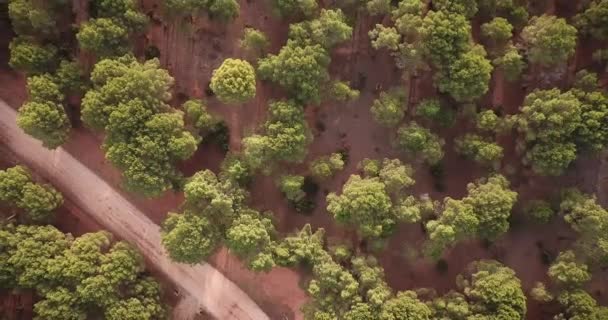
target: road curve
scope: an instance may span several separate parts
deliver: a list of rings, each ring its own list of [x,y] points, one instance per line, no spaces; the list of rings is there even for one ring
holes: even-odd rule
[[[0,144],[4,144],[26,164],[53,183],[62,193],[87,214],[109,230],[137,247],[146,258],[154,263],[156,269],[160,271],[181,290],[182,294],[195,298],[203,309],[218,320],[269,320],[269,318],[250,297],[213,267],[207,264],[192,266],[173,263],[167,256],[161,244],[159,227],[103,180],[72,156],[61,148],[51,151],[43,147],[40,142],[26,135],[16,124],[16,112],[0,99]]]

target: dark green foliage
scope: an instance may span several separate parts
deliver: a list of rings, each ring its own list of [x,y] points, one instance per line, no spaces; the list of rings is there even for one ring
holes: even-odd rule
[[[187,181],[184,187],[185,201],[182,207],[182,214],[170,213],[162,227],[162,242],[174,261],[192,264],[202,263],[224,242],[231,250],[247,263],[250,268],[255,271],[267,271],[276,264],[272,252],[274,246],[275,230],[270,218],[244,206],[248,194],[236,184],[238,179],[242,179],[243,171],[237,169],[239,163],[236,158],[232,157],[231,163],[225,164],[219,179],[211,170],[199,171]],[[229,167],[239,172],[229,172]]]
[[[511,46],[501,55],[492,61],[495,67],[503,71],[505,77],[507,81],[513,82],[519,79],[522,73],[526,67],[526,64],[523,57],[515,47]]]
[[[63,234],[52,226],[22,226],[5,225],[0,230],[0,254],[3,258],[0,264],[0,285],[7,288],[33,289],[41,299],[33,307],[38,319],[85,319],[101,315],[108,319],[134,319],[157,320],[166,319],[167,311],[161,300],[161,288],[152,278],[145,275],[143,259],[138,252],[122,241],[112,244],[111,234],[105,232],[89,233],[75,239],[70,235]]]
[[[434,258],[438,258],[446,248],[461,240],[477,236],[483,239],[494,240],[503,234],[508,230],[511,210],[517,198],[517,193],[509,189],[509,181],[499,174],[479,181],[475,184],[471,183],[467,186],[468,195],[460,200],[455,200],[448,197],[444,199],[442,212],[438,219],[429,221],[426,225],[429,235],[429,242],[427,246],[427,253]]]
[[[592,0],[588,8],[584,11],[575,16],[575,25],[582,34],[590,36],[597,40],[604,40],[608,39],[608,1],[604,0]]]
[[[576,190],[568,190],[564,194],[560,207],[560,213],[564,214],[564,218],[579,235],[576,245],[578,254],[589,261],[604,266],[608,265],[608,211],[603,208],[599,205],[594,197],[583,194]]]
[[[406,92],[399,88],[394,88],[385,92],[381,92],[379,97],[373,103],[371,110],[372,115],[375,121],[385,127],[394,127],[400,123],[404,116],[407,109],[408,98]]]
[[[253,98],[256,93],[256,84],[255,71],[251,65],[246,61],[238,59],[225,59],[221,66],[214,70],[211,80],[210,87],[221,102],[227,104],[239,104],[244,103]]]
[[[538,223],[547,223],[555,216],[555,212],[549,203],[545,201],[541,200],[533,200],[526,204],[524,211],[532,220]]]
[[[535,172],[545,175],[560,175],[576,157],[576,146],[571,142],[573,135],[581,123],[581,103],[573,93],[569,92],[563,93],[556,89],[542,91],[534,91],[527,96],[521,109],[521,113],[517,117],[517,128],[523,135],[527,150],[526,160],[530,162]]]
[[[166,70],[160,69],[158,60],[150,60],[140,65],[131,55],[119,58],[102,60],[96,64],[91,76],[93,89],[86,93],[82,103],[82,120],[88,126],[97,130],[103,130],[107,133],[103,146],[109,161],[123,171],[124,183],[127,189],[148,196],[156,196],[169,189],[180,175],[174,166],[175,162],[189,158],[196,151],[197,141],[184,127],[184,122],[180,113],[173,112],[167,103],[171,96],[169,90],[174,81]]]
[[[301,103],[319,103],[321,99],[321,85],[329,79],[329,76],[326,69],[330,62],[330,58],[325,50],[319,45],[309,45],[302,47],[297,45],[293,42],[289,41],[287,45],[283,47],[277,55],[270,54],[265,58],[259,60],[258,71],[261,78],[274,82],[281,86],[293,97]]]
[[[452,14],[441,11],[430,11],[425,17],[423,21],[422,30],[424,50],[432,63],[436,66],[448,66],[462,54],[470,48],[470,40],[471,26],[465,17],[459,14]]]
[[[61,194],[50,185],[36,183],[33,179],[28,169],[22,166],[17,166],[4,170],[0,170],[0,201],[23,210],[27,215],[27,219],[37,222],[42,222],[47,221],[53,216],[53,211],[63,204],[63,198]]]
[[[327,50],[351,38],[352,34],[352,28],[346,22],[346,17],[340,9],[330,10],[322,9],[318,18],[311,20],[293,24],[289,26],[289,38],[302,47],[309,45],[320,45]]]
[[[455,140],[455,146],[457,151],[467,157],[479,163],[496,167],[499,165],[503,155],[503,148],[491,139],[474,134],[465,134],[464,136],[460,137]]]
[[[420,126],[416,122],[412,122],[399,128],[397,135],[397,139],[396,143],[398,148],[405,152],[410,152],[419,155],[428,163],[432,165],[438,162],[442,159],[444,154],[442,148],[444,143],[442,139],[427,129]]]
[[[134,0],[103,0],[96,4],[97,12],[97,16],[81,25],[76,37],[79,43],[81,48],[94,53],[99,57],[107,57],[124,55],[130,51],[129,35],[143,31],[148,22],[147,16],[138,11],[137,5]]]
[[[28,134],[41,141],[46,148],[55,149],[64,143],[68,138],[71,128],[71,124],[62,103],[64,99],[60,85],[56,83],[56,79],[46,74],[45,75],[29,77],[27,83],[29,100],[23,104],[19,111],[17,118],[17,124]]]
[[[263,134],[255,134],[243,139],[244,153],[245,159],[255,170],[264,166],[269,169],[269,165],[268,161],[277,161],[299,162],[303,160],[307,152],[307,146],[311,141],[311,137],[308,126],[305,120],[302,107],[292,101],[278,101],[270,103],[268,121],[263,125]]]
[[[440,10],[444,11],[448,13],[461,14],[470,19],[478,12],[477,0],[434,0],[433,4],[436,10]]]
[[[461,102],[472,101],[484,95],[488,90],[493,68],[489,60],[485,59],[486,53],[482,47],[478,46],[461,55],[453,61],[437,75],[437,86],[440,91],[450,94],[456,101]]]
[[[43,45],[39,44],[35,39],[31,37],[20,36],[13,39],[9,45],[10,53],[10,58],[9,65],[15,69],[31,75],[41,74],[52,70],[56,64],[57,48],[51,44]]]
[[[527,48],[527,54],[530,62],[539,64],[546,67],[553,66],[564,63],[574,54],[576,45],[577,35],[577,30],[563,19],[552,16],[543,15],[539,17],[534,17],[530,20],[529,24],[522,32],[522,38]]]
[[[430,120],[437,123],[441,126],[446,127],[451,127],[454,123],[456,116],[455,112],[450,108],[444,105],[437,99],[424,99],[417,105],[416,110],[416,115]]]
[[[273,4],[274,8],[281,17],[297,16],[302,15],[309,17],[314,15],[317,11],[318,5],[316,0],[273,0]]]

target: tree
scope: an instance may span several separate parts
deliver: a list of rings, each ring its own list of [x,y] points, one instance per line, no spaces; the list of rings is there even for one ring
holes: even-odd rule
[[[446,69],[442,69],[437,77],[437,86],[440,91],[450,94],[456,101],[461,102],[472,101],[484,95],[488,90],[493,68],[489,60],[485,58],[486,53],[483,48],[478,46],[472,50],[461,55]]]
[[[373,117],[376,122],[386,127],[394,127],[402,120],[405,114],[405,110],[407,109],[407,102],[408,98],[406,92],[398,88],[393,88],[392,90],[381,92],[379,98],[375,99],[371,108],[371,112]]]
[[[294,175],[285,175],[280,177],[279,184],[279,188],[288,200],[295,202],[302,200],[306,195],[302,189],[304,182],[305,177]]]
[[[67,319],[82,320],[102,314],[108,319],[133,319],[158,320],[166,318],[166,310],[161,300],[160,287],[153,279],[144,275],[143,259],[138,252],[123,242],[112,243],[111,235],[107,232],[89,233],[75,239],[70,234],[64,234],[51,226],[16,226],[9,224],[0,229],[1,256],[6,259],[1,262],[3,280],[7,280],[4,276],[13,278],[3,284],[18,290],[34,289],[38,299],[34,306],[35,319]],[[132,312],[139,312],[136,316]]]
[[[517,128],[523,134],[524,141],[528,144],[526,159],[530,161],[535,171],[541,174],[556,175],[560,174],[576,156],[576,146],[570,142],[573,134],[581,122],[581,102],[570,92],[563,93],[556,89],[542,91],[538,90],[531,93],[527,96],[517,118]]]
[[[219,68],[213,71],[210,86],[220,101],[226,104],[234,104],[243,103],[253,98],[256,92],[256,86],[255,71],[249,63],[243,60],[237,59],[226,59]]]
[[[425,320],[430,320],[432,313],[429,307],[424,303],[418,299],[417,294],[413,291],[404,291],[398,293],[395,297],[389,300],[383,305],[379,315],[379,320],[394,320],[398,319]]]
[[[222,21],[226,22],[235,19],[239,14],[240,7],[239,3],[235,0],[211,0],[207,3],[210,16],[213,18],[217,18]]]
[[[470,49],[470,38],[471,28],[470,24],[464,16],[459,14],[452,14],[441,11],[429,11],[423,20],[422,30],[421,28],[422,40],[425,54],[434,65],[439,67],[448,66],[462,54]]]
[[[41,76],[35,76],[29,77],[27,83],[29,99],[19,110],[17,120],[17,124],[28,134],[41,141],[46,148],[54,149],[63,144],[68,138],[71,128],[71,124],[66,113],[64,108],[61,104],[64,98],[63,94],[60,91],[60,87],[50,75],[46,74]]]
[[[343,158],[342,154],[338,153],[332,153],[331,155],[327,156],[320,157],[314,160],[310,164],[309,169],[313,177],[322,180],[332,177],[336,172],[343,170],[345,164]]]
[[[534,17],[530,20],[529,25],[524,28],[521,35],[525,45],[527,46],[527,51],[528,59],[533,63],[548,67],[557,65],[563,63],[574,54],[576,45],[577,35],[577,30],[563,19],[552,16],[543,15],[539,17]]]
[[[126,189],[148,196],[156,196],[173,186],[181,175],[173,164],[188,158],[196,151],[197,141],[185,128],[181,113],[174,112],[167,104],[171,97],[170,90],[173,80],[166,70],[161,69],[157,58],[143,63],[137,62],[133,56],[128,55],[119,58],[102,60],[96,64],[91,75],[93,88],[86,93],[82,103],[82,120],[89,128],[106,131],[103,148],[109,161],[122,171]]]
[[[390,194],[399,194],[403,189],[414,185],[415,181],[412,177],[414,173],[414,171],[412,167],[408,165],[404,165],[399,159],[385,159],[382,162],[381,168],[378,174],[379,179],[385,186],[386,191]]]
[[[505,50],[504,54],[493,60],[493,65],[497,68],[503,71],[505,77],[507,81],[513,82],[519,79],[523,71],[527,67],[522,56],[519,52],[514,46],[510,46],[509,48]]]
[[[575,25],[582,34],[590,36],[597,40],[603,40],[608,39],[608,2],[604,0],[593,0],[587,9],[581,13],[577,14],[574,19]]]
[[[509,23],[507,19],[500,17],[496,17],[489,22],[485,23],[481,25],[481,34],[493,47],[497,48],[501,48],[508,43],[512,36],[513,26]]]
[[[440,161],[444,156],[442,148],[443,144],[443,140],[429,130],[420,126],[414,122],[410,122],[410,123],[399,128],[397,135],[397,139],[396,143],[398,148],[405,152],[410,152],[421,155],[426,162],[430,164],[434,164]]]
[[[29,0],[11,0],[8,5],[8,12],[12,26],[15,32],[20,35],[35,35],[48,36],[53,35],[56,31],[56,18],[55,7],[59,7],[58,5],[51,3],[39,3]]]
[[[443,105],[440,100],[436,99],[423,99],[416,107],[416,115],[420,117],[426,118],[432,121],[436,121],[440,125],[446,127],[452,126],[455,120],[455,114],[453,110]]]
[[[292,42],[288,41],[287,45],[282,48],[278,55],[270,55],[265,58],[259,60],[258,69],[261,78],[275,82],[282,87],[299,102],[304,103],[319,103],[321,98],[320,95],[320,86],[330,78],[326,69],[330,62],[330,58],[325,50],[319,45],[297,46]]]
[[[84,92],[87,88],[87,80],[82,67],[79,62],[75,61],[62,60],[59,65],[58,69],[56,70],[55,77],[56,82],[63,92],[67,94],[72,93],[79,93]]]
[[[388,0],[368,0],[366,3],[366,8],[368,13],[373,16],[380,15],[382,15],[390,12],[391,8],[391,2]]]
[[[89,21],[83,24],[80,30],[77,34],[77,39],[81,48],[92,52],[101,57],[118,56],[126,54],[130,50],[129,45],[129,32],[126,28],[109,18],[97,18]]]
[[[392,205],[391,200],[385,189],[385,185],[377,178],[362,178],[357,175],[352,175],[343,187],[342,194],[338,196],[334,193],[330,193],[327,197],[327,209],[334,217],[338,222],[355,226],[363,237],[381,237],[390,234],[395,226],[397,220],[392,210]]]
[[[304,117],[302,107],[292,101],[277,101],[270,103],[268,120],[263,127],[263,135],[255,134],[243,139],[244,151],[244,157],[251,167],[256,169],[261,167],[267,161],[276,161],[301,162],[308,151],[307,147],[311,140],[309,129]]]
[[[221,120],[213,114],[209,113],[206,106],[202,100],[195,99],[191,99],[183,103],[182,108],[185,112],[187,121],[191,124],[202,133],[209,133],[215,131],[221,122]]]
[[[576,245],[578,254],[582,256],[592,263],[596,263],[602,266],[608,264],[608,237],[606,236],[608,228],[608,211],[603,208],[599,205],[594,197],[583,194],[577,190],[568,190],[564,193],[560,207],[560,213],[564,215],[564,219],[579,235]]]
[[[555,216],[555,212],[549,203],[545,201],[541,200],[533,200],[526,204],[524,210],[526,214],[532,218],[534,222],[541,223],[547,223]]]
[[[359,90],[354,89],[350,87],[350,83],[342,81],[333,81],[330,91],[330,96],[337,101],[342,102],[354,101],[354,100],[358,99],[360,94]]]
[[[503,155],[503,148],[492,140],[475,134],[465,134],[464,136],[460,137],[455,140],[455,145],[457,152],[461,153],[462,155],[482,164],[491,165],[499,165]]]
[[[44,73],[51,70],[55,64],[58,51],[56,47],[50,44],[44,45],[40,45],[31,37],[18,36],[11,41],[9,46],[10,56],[9,65],[16,70],[22,71],[27,74],[35,75]]]
[[[321,9],[319,17],[315,19],[293,24],[289,26],[289,39],[303,47],[309,45],[320,45],[328,51],[335,46],[351,38],[352,34],[352,28],[346,22],[346,17],[340,9],[331,10]]]
[[[511,211],[517,199],[517,193],[509,189],[509,181],[499,174],[485,179],[481,179],[475,183],[470,183],[467,187],[468,195],[460,200],[456,200],[449,198],[444,199],[443,209],[438,219],[427,222],[426,227],[429,233],[429,241],[427,248],[429,255],[436,258],[440,256],[444,249],[464,239],[477,236],[483,239],[494,240],[503,234],[508,230]]]
[[[264,54],[270,44],[270,42],[267,37],[262,31],[252,28],[245,28],[243,35],[240,41],[240,46],[245,50],[251,55],[257,58],[261,55]]]
[[[234,252],[249,263],[250,268],[255,271],[268,271],[276,264],[271,253],[273,244],[272,240],[275,232],[274,227],[270,218],[262,216],[255,211],[250,210],[246,213],[243,213],[237,217],[230,228],[226,231],[226,243],[230,250]]]
[[[593,151],[599,151],[608,145],[608,95],[602,91],[592,90],[587,92],[575,89],[571,91],[581,102],[581,122],[574,133],[574,139],[578,145]],[[597,82],[592,80],[592,83],[595,82],[597,87]]]
[[[368,33],[373,48],[377,50],[384,48],[391,51],[395,51],[398,50],[401,40],[401,36],[394,27],[386,27],[381,24],[376,24],[376,26],[371,30]]]
[[[167,250],[171,259],[177,262],[192,264],[197,264],[212,254],[218,246],[220,234],[217,228],[206,217],[194,214],[182,214],[170,213],[164,222],[162,228],[162,244]]]
[[[359,285],[352,275],[339,264],[330,259],[324,259],[313,266],[313,278],[308,285],[307,291],[314,300],[315,308],[321,311],[337,311],[336,313],[340,314],[350,309],[350,306],[361,301],[358,293]]]
[[[28,219],[37,222],[42,222],[50,218],[53,211],[63,204],[63,196],[55,189],[49,185],[36,183],[33,179],[28,169],[22,166],[17,166],[4,170],[0,170],[0,201],[5,202],[26,212]]]
[[[462,199],[463,202],[472,206],[474,214],[479,218],[479,230],[478,234],[482,239],[494,240],[503,234],[508,230],[511,211],[517,199],[517,192],[513,191],[509,189],[509,182],[503,175],[495,175],[485,179],[480,180],[475,184],[467,184],[468,196]]]
[[[313,15],[317,12],[318,5],[316,0],[273,0],[274,8],[281,17],[287,17],[291,16],[304,15],[305,17],[309,17]]]
[[[132,0],[109,0],[100,2],[97,7],[97,17],[88,21],[81,25],[76,37],[81,48],[93,52],[99,57],[121,56],[130,51],[129,35],[140,32],[144,29],[148,21],[147,16],[137,10],[136,2]]]
[[[489,109],[478,113],[475,120],[476,128],[483,131],[490,132],[496,132],[499,125],[501,119],[496,114],[493,110]]]
[[[470,19],[477,13],[478,9],[476,0],[437,0],[433,2],[433,4],[436,10],[441,10],[446,12],[451,13],[461,14]]]
[[[573,251],[566,251],[560,253],[556,260],[553,262],[548,271],[548,275],[555,284],[570,289],[580,288],[591,279],[591,274],[589,273],[587,265],[578,263],[575,255]]]
[[[496,261],[488,261],[480,260],[472,263],[469,267],[469,275],[463,275],[459,276],[462,283],[461,287],[471,306],[473,312],[471,319],[482,319],[487,318],[523,320],[526,314],[526,297],[522,290],[520,281],[516,276],[514,271]]]

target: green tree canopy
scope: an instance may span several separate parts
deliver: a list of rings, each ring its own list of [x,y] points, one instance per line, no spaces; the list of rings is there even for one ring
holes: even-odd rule
[[[554,16],[543,15],[539,17],[534,17],[530,20],[529,25],[524,28],[521,35],[524,42],[527,47],[527,53],[529,61],[543,66],[554,66],[566,62],[568,58],[574,54],[577,40],[577,30],[566,22],[565,19]]]
[[[438,162],[442,159],[444,154],[442,148],[444,143],[442,139],[430,131],[430,130],[423,127],[414,122],[410,122],[410,123],[399,128],[397,135],[397,139],[396,143],[398,148],[405,152],[409,152],[420,155],[424,160],[430,164],[434,164]]]
[[[385,189],[385,185],[377,178],[362,178],[357,175],[352,175],[344,186],[341,195],[330,193],[327,197],[327,209],[333,216],[339,222],[355,226],[360,232],[363,237],[379,237],[384,236],[390,233],[396,224],[396,219],[392,211],[392,205],[391,200]]]
[[[516,276],[514,271],[496,261],[486,261],[483,260],[472,263],[469,267],[470,273],[459,276],[460,285],[472,309],[472,315],[467,319],[504,319],[523,320],[526,316],[526,297],[522,289],[520,280]]]
[[[3,258],[0,264],[1,285],[8,288],[33,289],[40,298],[34,305],[35,319],[84,319],[102,314],[108,319],[132,319],[155,320],[165,319],[167,310],[161,301],[161,287],[152,279],[145,275],[143,260],[139,253],[122,241],[112,244],[111,234],[105,232],[89,233],[75,239],[50,226],[4,225],[0,230],[0,254]]]
[[[82,102],[82,120],[89,127],[106,132],[103,148],[109,161],[122,171],[126,189],[148,196],[156,196],[169,189],[180,176],[174,165],[177,161],[189,158],[196,151],[197,141],[190,132],[185,130],[182,115],[173,111],[166,103],[172,97],[169,90],[174,82],[166,70],[161,69],[156,59],[141,63],[137,62],[134,57],[128,55],[114,59],[104,59],[96,64],[91,75],[93,89],[87,92]]]
[[[22,71],[27,74],[35,75],[44,73],[52,70],[56,63],[56,58],[58,51],[54,45],[50,44],[43,45],[38,43],[33,37],[19,36],[12,40],[9,46],[10,56],[9,65],[16,70]]]
[[[427,222],[426,227],[429,232],[428,254],[434,257],[439,257],[443,250],[464,239],[477,236],[483,239],[495,240],[509,229],[509,218],[517,197],[517,193],[509,189],[509,183],[507,179],[499,174],[485,179],[481,179],[475,183],[470,183],[467,187],[468,195],[460,200],[455,200],[448,197],[444,199],[443,209],[438,219]]]
[[[265,58],[259,60],[258,71],[261,78],[274,82],[281,86],[293,97],[299,102],[304,103],[319,103],[321,99],[321,85],[330,79],[326,69],[330,62],[330,58],[325,50],[319,45],[308,45],[303,47],[296,45],[293,41],[288,41],[287,45],[283,47],[277,55],[270,54]]]
[[[129,36],[134,33],[141,32],[145,27],[148,21],[147,16],[138,11],[137,5],[134,0],[108,0],[97,3],[97,16],[81,25],[76,37],[81,48],[94,53],[99,57],[121,56],[129,52],[130,48]]]
[[[448,66],[470,48],[470,38],[471,28],[470,24],[463,15],[449,13],[442,11],[429,11],[423,20],[422,30],[424,50],[430,61],[436,66]]]
[[[478,12],[477,0],[435,0],[433,3],[435,9],[444,11],[448,13],[452,13],[461,14],[470,19]]]
[[[464,136],[460,137],[455,140],[455,146],[457,151],[466,157],[471,159],[479,163],[487,165],[499,165],[503,155],[503,148],[491,139],[489,138],[485,138],[476,134],[465,134]]]
[[[341,171],[345,165],[342,154],[338,153],[333,153],[328,156],[323,156],[316,159],[312,161],[309,168],[312,176],[320,180],[326,179],[334,175],[337,171]]]
[[[5,170],[0,170],[0,202],[4,202],[21,209],[27,213],[27,218],[33,221],[40,222],[48,220],[52,215],[53,211],[63,204],[63,197],[56,189],[49,185],[36,183],[32,178],[31,174],[27,168],[22,166],[16,166]]]
[[[321,9],[319,17],[315,19],[289,25],[289,38],[302,47],[309,45],[319,45],[328,50],[341,43],[351,38],[352,34],[352,28],[346,23],[346,17],[340,9],[331,10]]]
[[[261,168],[263,164],[268,165],[267,160],[277,161],[300,162],[304,159],[308,151],[307,147],[312,138],[301,106],[292,101],[276,101],[269,104],[269,117],[262,129],[262,134],[255,134],[243,139],[244,152],[244,156],[247,162],[254,168]]]
[[[246,102],[254,97],[256,93],[256,84],[255,71],[251,65],[246,61],[238,59],[226,59],[219,68],[213,71],[210,86],[213,91],[221,102],[228,104],[237,104]]]
[[[608,39],[608,1],[604,0],[593,0],[586,9],[575,17],[575,25],[582,34],[588,35],[598,40],[604,40]]]
[[[375,99],[370,110],[375,121],[385,127],[394,127],[400,123],[404,116],[407,109],[407,102],[408,98],[406,92],[399,88],[394,88],[390,90],[381,92],[379,98]]]
[[[488,90],[493,68],[489,60],[485,59],[486,53],[482,47],[478,46],[472,50],[461,55],[450,64],[446,69],[442,69],[437,76],[437,84],[440,91],[450,94],[457,102],[465,102],[474,100],[484,95]]]

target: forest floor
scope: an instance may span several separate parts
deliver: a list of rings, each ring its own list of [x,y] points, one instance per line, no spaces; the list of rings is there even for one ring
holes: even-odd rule
[[[412,194],[428,194],[435,199],[446,197],[459,198],[466,194],[466,184],[487,174],[486,170],[455,154],[453,150],[453,138],[468,130],[470,125],[463,121],[448,129],[433,127],[434,131],[445,138],[444,189],[438,192],[428,168],[407,155],[396,152],[391,143],[395,133],[374,123],[369,109],[380,88],[386,89],[394,85],[404,86],[410,93],[410,108],[424,98],[437,96],[432,84],[432,75],[424,76],[412,83],[402,80],[390,57],[382,52],[377,53],[370,47],[367,32],[379,19],[360,15],[355,26],[353,40],[334,50],[330,72],[333,77],[350,82],[361,91],[361,98],[350,104],[327,103],[307,107],[306,114],[314,136],[306,161],[345,148],[349,150],[349,161],[344,170],[331,180],[322,183],[316,199],[317,208],[308,215],[299,214],[289,206],[275,185],[273,176],[257,176],[250,189],[253,208],[274,212],[278,229],[285,235],[309,222],[313,227],[326,229],[329,241],[335,242],[353,240],[353,232],[336,224],[332,216],[326,211],[325,195],[330,192],[338,192],[351,174],[357,172],[357,163],[364,158],[399,158],[413,165],[416,171]],[[165,19],[154,0],[141,0],[144,10],[155,21],[138,47],[140,54],[145,47],[152,45],[160,49],[160,62],[176,80],[173,105],[177,106],[188,98],[203,98],[210,110],[224,117],[230,130],[230,148],[235,151],[240,149],[240,140],[264,121],[268,100],[281,98],[282,94],[274,85],[259,81],[255,99],[241,106],[225,106],[209,95],[207,88],[212,72],[225,58],[242,56],[237,41],[244,26],[251,26],[266,32],[272,41],[270,52],[277,52],[286,40],[288,23],[273,16],[266,0],[241,1],[241,16],[228,26],[223,26],[205,19]],[[545,253],[553,257],[571,245],[575,236],[560,218],[547,225],[533,225],[524,219],[521,208],[515,207],[510,231],[491,246],[475,241],[462,242],[444,255],[448,269],[440,273],[434,263],[424,258],[411,256],[410,248],[419,248],[426,237],[420,225],[402,225],[384,249],[376,254],[384,267],[388,283],[396,290],[432,287],[442,293],[454,288],[456,276],[472,261],[485,258],[497,259],[514,269],[527,292],[538,281],[546,281],[547,266],[541,258]],[[254,274],[223,248],[208,261],[251,296],[272,319],[302,319],[301,306],[307,299],[301,285],[308,276],[306,272],[277,268],[270,273]],[[598,156],[581,156],[561,178],[544,178],[531,175],[529,169],[520,165],[520,156],[515,153],[515,136],[501,138],[506,153],[504,163],[514,167],[508,177],[521,203],[531,199],[554,197],[560,189],[575,186],[588,193],[598,192],[607,178],[598,176],[600,161]],[[71,108],[76,125],[65,150],[114,188],[156,224],[160,224],[169,211],[177,210],[183,199],[183,194],[170,192],[157,199],[145,199],[120,191],[120,173],[106,161],[100,147],[103,138],[78,125],[78,108]],[[535,73],[520,83],[512,84],[504,81],[499,73],[494,73],[490,92],[480,102],[480,106],[500,108],[506,113],[516,113],[526,94],[541,84]],[[8,69],[3,58],[0,67],[0,97],[17,109],[26,97],[23,78]],[[219,148],[206,144],[199,149],[193,158],[179,165],[186,176],[206,168],[217,171],[223,155]],[[608,304],[608,271],[596,271],[588,289],[601,304]],[[576,70],[588,66],[590,51],[588,44],[582,42],[564,80]],[[528,319],[544,319],[552,312],[528,299]],[[306,174],[305,165],[296,165],[283,168],[283,173]],[[563,16],[570,15],[567,7],[550,8]]]

